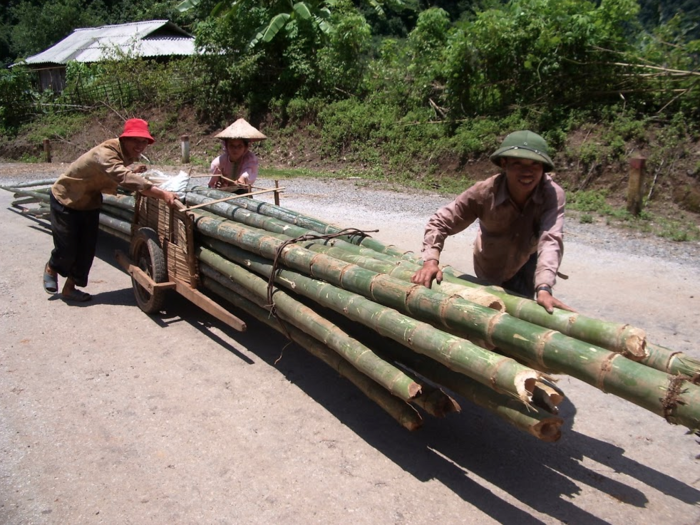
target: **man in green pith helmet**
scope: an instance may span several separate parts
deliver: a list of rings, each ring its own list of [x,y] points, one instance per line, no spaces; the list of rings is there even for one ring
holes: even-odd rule
[[[553,296],[553,289],[563,254],[563,233],[565,193],[547,173],[554,169],[546,141],[540,135],[527,130],[510,133],[489,159],[501,168],[502,172],[476,184],[434,214],[426,226],[422,250],[424,266],[412,277],[412,282],[430,287],[434,278],[440,283],[443,276],[439,266],[439,258],[447,237],[461,232],[479,218],[479,228],[474,247],[474,266],[477,277],[507,290],[529,297],[533,297],[551,314],[554,307],[573,310]]]

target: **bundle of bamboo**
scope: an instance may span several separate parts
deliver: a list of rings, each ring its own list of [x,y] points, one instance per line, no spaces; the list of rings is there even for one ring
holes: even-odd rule
[[[643,329],[597,320],[562,310],[549,315],[532,300],[509,294],[499,287],[481,286],[457,277],[462,273],[446,267],[444,282],[429,289],[409,282],[419,263],[415,256],[385,245],[356,230],[345,230],[278,206],[248,198],[213,203],[231,195],[206,188],[196,188],[186,194],[186,203],[198,209],[192,212],[201,283],[208,291],[275,328],[343,374],[405,427],[413,430],[423,424],[421,415],[412,404],[437,417],[460,410],[450,392],[483,407],[514,426],[548,442],[559,439],[563,422],[556,412],[564,396],[547,374],[568,374],[692,430],[700,429],[700,361],[647,342]],[[134,198],[121,196],[105,196],[100,228],[125,239],[131,238]],[[47,191],[29,186],[5,188],[16,193],[18,208],[37,201],[46,212]]]

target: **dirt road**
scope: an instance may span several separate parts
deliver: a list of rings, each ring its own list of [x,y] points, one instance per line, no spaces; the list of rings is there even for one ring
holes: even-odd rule
[[[52,243],[46,226],[12,211],[10,194],[0,190],[1,236],[0,269],[0,524],[78,524],[351,523],[355,524],[494,523],[700,523],[700,447],[693,435],[636,406],[565,376],[559,383],[569,397],[561,412],[567,423],[562,439],[554,444],[541,443],[464,401],[462,413],[442,420],[429,419],[422,430],[409,434],[326,366],[247,316],[248,332],[235,333],[176,296],[163,316],[149,317],[136,308],[129,279],[116,265],[113,252],[124,245],[104,235],[91,276],[92,303],[77,307],[45,294],[39,280]],[[653,341],[700,358],[696,328],[700,319],[699,265],[629,253],[590,243],[582,233],[568,236],[563,272],[572,276],[557,285],[558,296],[588,315],[642,326]],[[379,230],[378,239],[417,251],[427,214],[363,207],[361,198],[290,192],[282,198],[285,206],[348,226]],[[450,241],[443,260],[467,271],[473,229]]]

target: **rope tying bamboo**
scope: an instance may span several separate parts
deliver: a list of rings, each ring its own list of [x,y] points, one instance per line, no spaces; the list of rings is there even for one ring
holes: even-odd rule
[[[365,231],[354,228],[346,228],[336,233],[330,234],[306,234],[284,241],[276,250],[271,272],[268,280],[267,293],[267,307],[272,315],[276,318],[284,330],[285,335],[288,339],[293,340],[284,321],[276,314],[273,298],[274,290],[274,281],[279,267],[281,255],[283,251],[287,246],[301,242],[316,240],[329,240],[343,236],[348,236],[352,238],[358,237],[362,239],[370,237],[369,233],[375,233],[380,230],[371,230]]]

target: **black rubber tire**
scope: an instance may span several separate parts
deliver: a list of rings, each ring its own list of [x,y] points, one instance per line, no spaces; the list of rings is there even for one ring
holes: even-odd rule
[[[157,234],[153,229],[144,227],[138,230],[131,243],[131,258],[133,263],[149,275],[154,282],[160,283],[167,281],[167,271],[164,254],[159,242]],[[141,310],[148,314],[158,313],[164,304],[166,290],[156,290],[152,295],[132,277],[132,285],[137,303]]]

